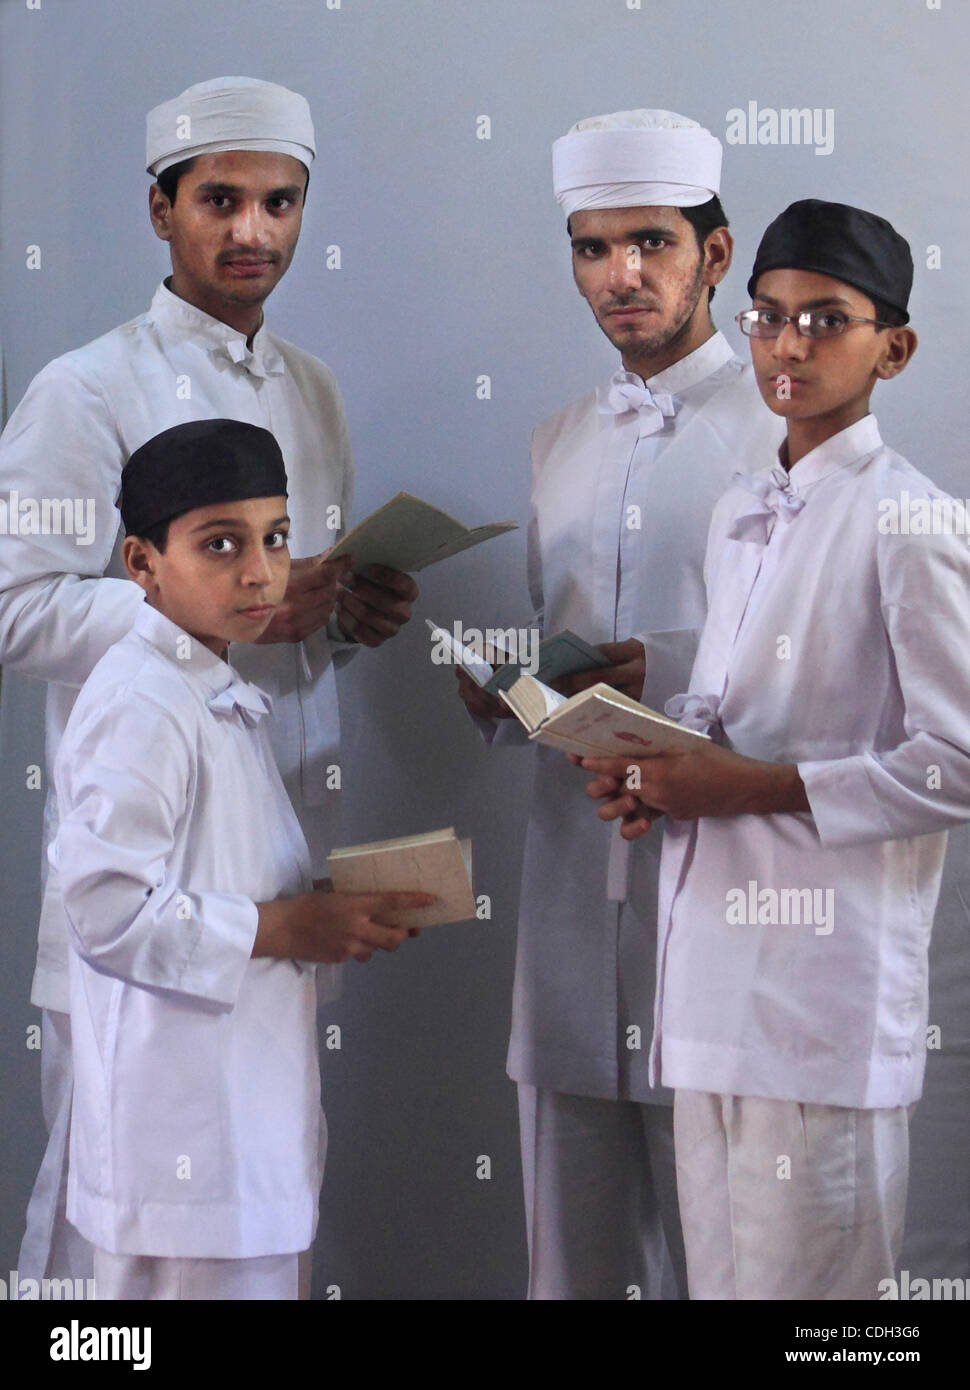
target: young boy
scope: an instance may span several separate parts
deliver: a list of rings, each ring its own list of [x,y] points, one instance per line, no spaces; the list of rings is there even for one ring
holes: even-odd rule
[[[63,877],[65,906],[72,930],[71,1003],[75,1075],[67,1217],[95,1247],[95,1278],[99,1298],[295,1299],[299,1253],[312,1242],[325,1147],[315,1028],[315,965],[397,948],[409,933],[382,920],[392,909],[432,901],[416,894],[339,895],[314,887],[306,844],[275,765],[261,720],[271,706],[261,690],[236,677],[226,660],[229,644],[257,639],[284,597],[289,569],[285,466],[274,436],[257,426],[219,419],[177,425],[134,451],[121,476],[125,566],[147,599],[132,628],[95,666],[74,707],[54,770],[61,824],[50,855]]]
[[[908,245],[883,218],[843,205],[807,200],[791,205],[765,232],[748,286],[755,307],[741,314],[762,396],[789,427],[777,463],[732,488],[715,509],[705,563],[710,607],[687,694],[668,703],[667,712],[714,738],[688,754],[661,754],[632,766],[624,759],[584,758],[603,819],[622,817],[625,837],[636,838],[659,813],[670,817],[662,854],[658,988],[652,1061],[675,1090],[675,1143],[691,1296],[704,1299],[873,1299],[893,1273],[902,1238],[908,1167],[908,1116],[922,1089],[927,1018],[927,951],[948,826],[970,818],[970,568],[963,509],[883,444],[868,403],[875,383],[898,375],[917,346],[906,311],[913,270]]]

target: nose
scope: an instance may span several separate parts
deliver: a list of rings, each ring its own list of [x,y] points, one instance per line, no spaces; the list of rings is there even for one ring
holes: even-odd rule
[[[609,287],[614,293],[639,289],[642,283],[641,268],[641,254],[638,245],[611,248],[608,271]]]
[[[261,247],[267,243],[267,229],[268,217],[261,203],[254,201],[243,203],[232,220],[231,229],[233,241],[250,248]]]
[[[270,582],[273,576],[268,554],[263,544],[259,543],[250,547],[246,555],[242,575],[242,582],[249,586],[261,586]]]
[[[799,333],[795,325],[791,323],[785,323],[778,337],[773,340],[772,349],[773,355],[777,358],[803,360],[809,349],[809,340]]]

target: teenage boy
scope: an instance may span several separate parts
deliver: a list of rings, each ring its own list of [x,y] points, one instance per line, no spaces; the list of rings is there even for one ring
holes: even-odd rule
[[[328,790],[327,769],[340,760],[335,668],[361,646],[377,646],[407,622],[417,589],[411,577],[382,569],[342,587],[347,564],[325,558],[347,520],[353,491],[353,467],[344,408],[334,375],[323,362],[267,330],[262,307],[288,269],[296,252],[315,141],[310,108],[304,96],[279,85],[245,77],[221,77],[197,84],[147,113],[146,146],[151,227],[169,249],[173,274],[159,286],[146,313],[48,364],[35,378],[0,438],[0,492],[23,498],[84,498],[95,519],[94,540],[82,547],[59,527],[5,538],[0,549],[0,663],[47,682],[46,750],[49,769],[77,691],[102,653],[128,630],[142,604],[121,563],[117,495],[122,468],[133,451],[170,425],[210,417],[230,417],[270,428],[279,441],[290,471],[293,559],[286,595],[260,639],[236,649],[239,671],[268,691],[275,705],[266,722],[274,756],[320,874],[339,833],[339,792]],[[63,1218],[63,1189],[71,1091],[67,964],[68,936],[56,872],[45,883],[31,1000],[43,1014],[42,1087],[50,1138],[30,1204],[19,1264],[21,1277],[84,1276],[90,1257]],[[45,809],[44,846],[56,830],[57,806],[50,794]]]
[[[761,405],[753,378],[711,319],[710,299],[731,264],[732,240],[720,200],[721,144],[693,120],[669,111],[642,109],[583,119],[553,145],[553,183],[571,245],[574,283],[622,360],[610,381],[557,412],[535,430],[528,567],[537,625],[545,635],[569,628],[600,648],[610,666],[568,679],[560,688],[570,694],[601,679],[656,706],[686,686],[705,612],[702,560],[712,511],[741,459],[771,458],[783,434],[778,421]],[[633,1284],[645,1299],[676,1291],[670,1267],[686,1292],[674,1169],[671,1093],[651,1085],[647,1064],[655,975],[660,830],[631,849],[604,825],[593,838],[582,790],[562,756],[539,747],[522,878],[509,1071],[517,1082],[530,1268],[529,1297],[537,1299],[624,1299]],[[500,717],[509,711],[460,676],[462,697],[474,715]],[[519,725],[488,725],[485,736],[519,737]]]
[[[128,574],[145,593],[132,627],[97,663],[75,702],[54,768],[61,823],[50,855],[59,872],[71,934],[70,981],[75,1078],[67,1217],[92,1244],[98,1298],[296,1298],[299,1258],[313,1238],[324,1151],[315,1024],[315,965],[397,948],[409,933],[381,919],[395,907],[430,902],[428,894],[339,895],[314,886],[309,851],[270,750],[265,720],[272,703],[260,689],[239,678],[227,662],[229,643],[252,642],[265,630],[284,599],[289,574],[287,484],[280,448],[270,432],[247,423],[216,419],[171,427],[134,451],[122,474],[123,558]]]
[[[715,509],[706,563],[709,612],[687,694],[668,702],[667,711],[715,739],[691,751],[637,760],[586,758],[602,819],[622,818],[624,836],[636,839],[659,813],[669,816],[662,859],[659,973],[652,1061],[674,1089],[678,1183],[692,1298],[873,1299],[894,1269],[902,1238],[908,1170],[908,1118],[923,1083],[927,1010],[927,951],[948,827],[970,818],[970,561],[956,504],[883,443],[868,404],[874,385],[903,371],[917,346],[906,312],[913,271],[909,246],[883,218],[843,205],[807,199],[793,204],[765,231],[748,286],[754,307],[740,315],[764,401],[789,425],[778,463],[734,487]],[[922,511],[946,520],[919,533],[897,519]]]

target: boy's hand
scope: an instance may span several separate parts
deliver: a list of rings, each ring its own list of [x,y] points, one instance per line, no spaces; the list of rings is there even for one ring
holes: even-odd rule
[[[289,579],[283,601],[266,628],[256,641],[260,643],[296,643],[327,625],[336,601],[339,581],[350,572],[353,556],[344,556],[330,562],[326,557],[329,551],[313,557],[291,560]]]
[[[706,744],[690,751],[665,750],[641,759],[570,756],[570,760],[599,775],[585,788],[589,797],[605,800],[598,814],[604,821],[623,817],[622,835],[630,840],[648,829],[650,820],[660,814],[683,820],[701,817],[807,811],[811,809],[796,764],[773,763],[746,757],[716,744]]]
[[[459,689],[459,695],[469,713],[480,718],[490,719],[514,718],[513,713],[506,704],[496,696],[486,692],[460,667],[456,667],[456,673]]]
[[[321,887],[296,896],[258,905],[259,923],[252,951],[253,958],[269,957],[337,964],[350,960],[369,961],[374,950],[395,951],[408,936],[417,934],[417,929],[392,925],[386,918],[397,911],[428,906],[435,901],[434,895],[425,893],[397,892],[363,894],[341,894]]]
[[[411,606],[418,596],[418,587],[411,575],[380,565],[371,565],[351,578],[341,576],[343,581],[337,591],[335,610],[338,626],[346,637],[368,647],[376,647],[395,635],[412,618]]]
[[[598,683],[604,683],[639,701],[643,691],[646,663],[645,648],[639,640],[632,638],[624,642],[597,644],[596,648],[611,664],[607,667],[602,667],[565,676],[552,683],[558,692],[568,696],[576,694]]]

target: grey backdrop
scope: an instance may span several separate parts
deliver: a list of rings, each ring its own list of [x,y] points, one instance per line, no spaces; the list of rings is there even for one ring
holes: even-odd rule
[[[202,79],[234,72],[277,80],[308,95],[320,145],[297,260],[268,307],[270,327],[327,360],[344,390],[358,467],[357,518],[403,487],[468,520],[527,519],[529,430],[540,418],[610,373],[616,358],[572,286],[567,241],[550,186],[550,142],[579,117],[643,104],[680,109],[724,137],[732,107],[834,109],[835,150],[750,144],[726,146],[723,196],[737,239],[736,266],[716,298],[716,317],[731,336],[756,242],[766,222],[793,198],[813,195],[860,204],[888,216],[912,242],[917,265],[913,318],[923,344],[910,370],[875,400],[885,437],[918,466],[960,497],[967,496],[965,362],[970,213],[963,170],[968,12],[957,0],[775,0],[667,0],[294,0],[270,6],[263,0],[0,0],[0,326],[8,412],[44,362],[143,311],[167,265],[147,222],[143,140],[145,109]],[[530,773],[528,756],[512,749],[485,755],[454,697],[452,672],[431,667],[421,618],[483,626],[525,622],[524,530],[425,573],[417,622],[383,652],[360,654],[342,680],[347,842],[453,824],[475,838],[477,891],[493,896],[492,922],[434,929],[393,957],[346,970],[346,993],[331,1015],[342,1027],[342,1050],[322,1053],[331,1145],[315,1271],[315,1296],[338,1284],[343,1298],[521,1298],[525,1253],[513,1086],[504,1075],[519,869]],[[25,790],[25,766],[42,761],[41,686],[7,671],[0,706],[2,982],[0,1017],[0,1278],[15,1266],[26,1199],[42,1148],[37,1053],[25,1047],[38,893],[40,792]],[[935,938],[931,1020],[943,1030],[915,1121],[909,1228],[902,1264],[916,1277],[968,1275],[969,834],[954,835]],[[342,268],[326,269],[324,248],[340,245]],[[42,269],[25,269],[29,244],[42,247]],[[478,375],[491,376],[491,400],[476,398]],[[475,1177],[478,1156],[491,1157],[491,1179]],[[491,139],[475,138],[481,115],[490,117]],[[927,269],[928,246],[940,247],[940,269]]]

